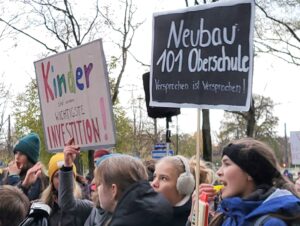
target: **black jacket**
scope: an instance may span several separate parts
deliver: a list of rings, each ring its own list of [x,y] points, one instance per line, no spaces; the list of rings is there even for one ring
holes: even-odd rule
[[[185,226],[188,220],[188,218],[190,214],[192,202],[192,198],[190,198],[188,202],[181,206],[177,206],[173,207],[173,211],[174,211],[173,215],[172,226]]]
[[[154,191],[150,185],[148,181],[141,181],[134,184],[127,189],[124,193],[119,201],[113,214],[109,226],[172,226],[171,219],[172,221],[173,212],[171,204],[160,194]]]

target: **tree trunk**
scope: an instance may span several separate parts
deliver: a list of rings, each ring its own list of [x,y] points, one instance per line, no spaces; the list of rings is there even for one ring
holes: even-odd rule
[[[249,137],[254,137],[254,132],[256,120],[255,119],[255,111],[254,100],[252,96],[252,98],[250,108],[247,114],[247,128],[246,135]]]
[[[202,110],[203,117],[202,115],[203,122],[202,127],[203,151],[203,159],[206,161],[212,161],[212,147],[211,138],[210,127],[209,110],[205,109]]]
[[[77,174],[82,175],[83,175],[83,168],[82,159],[80,155],[79,155],[75,158],[74,163],[76,167]]]
[[[88,177],[92,179],[94,176],[94,150],[88,150]]]

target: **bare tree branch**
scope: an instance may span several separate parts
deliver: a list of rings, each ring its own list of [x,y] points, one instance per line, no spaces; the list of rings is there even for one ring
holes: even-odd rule
[[[264,13],[267,18],[273,21],[274,21],[279,24],[283,25],[292,35],[299,43],[300,41],[300,39],[294,31],[288,24],[273,17],[268,14],[264,8],[263,8],[258,4],[256,2],[256,6]]]
[[[150,64],[147,64],[143,62],[136,58],[134,54],[130,51],[128,49],[128,53],[132,56],[135,61],[143,66],[148,67],[150,67]]]
[[[57,53],[57,50],[50,48],[47,44],[43,42],[31,35],[27,33],[22,30],[21,30],[14,26],[10,23],[6,21],[2,18],[0,18],[0,22],[2,22],[6,24],[8,26],[24,35],[30,38],[44,46],[47,50]]]
[[[126,0],[123,2],[124,6],[124,11],[122,27],[121,28],[114,24],[112,20],[110,19],[108,15],[109,15],[108,11],[104,12],[104,13],[100,11],[100,15],[104,18],[106,22],[112,30],[121,35],[122,39],[120,43],[114,43],[121,49],[121,53],[120,57],[116,57],[116,58],[121,60],[121,67],[117,77],[112,96],[112,103],[115,104],[119,93],[119,89],[121,81],[123,77],[127,63],[129,50],[132,44],[133,39],[135,34],[135,32],[143,22],[133,24],[133,18],[136,11],[136,10],[132,2],[132,0]]]
[[[265,5],[259,4],[257,0],[255,4],[265,18],[265,20],[262,18],[257,19],[257,22],[260,22],[259,26],[257,25],[255,29],[257,37],[255,40],[255,48],[257,53],[266,53],[271,54],[291,64],[300,65],[300,37],[298,33],[300,27],[296,24],[300,22],[296,17],[294,22],[287,16],[283,17],[283,19],[276,18],[276,17],[271,15],[267,10],[267,2]],[[276,7],[293,7],[287,2],[283,3],[283,5],[277,5],[274,3]],[[266,26],[266,21],[270,23],[269,27]],[[299,6],[299,2],[295,3]],[[272,5],[270,2],[268,4]],[[278,4],[281,4],[279,1]]]

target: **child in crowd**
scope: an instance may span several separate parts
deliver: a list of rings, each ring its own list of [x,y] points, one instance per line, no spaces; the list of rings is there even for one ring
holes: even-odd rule
[[[0,225],[3,226],[18,226],[26,216],[28,212],[30,204],[29,200],[27,197],[21,190],[16,187],[9,185],[3,185],[1,186],[0,187]]]
[[[6,184],[10,185],[17,186],[27,195],[30,200],[38,199],[41,193],[47,185],[48,181],[46,176],[42,170],[42,164],[38,161],[40,150],[40,141],[39,136],[35,133],[30,133],[20,139],[17,143],[14,148],[14,160],[9,165],[3,172],[5,174],[2,178],[0,184]]]
[[[156,163],[155,168],[153,180],[151,184],[155,191],[163,194],[173,206],[173,216],[172,223],[169,225],[176,226],[184,226],[188,219],[191,210],[192,200],[191,196],[194,190],[195,186],[195,182],[194,177],[191,171],[188,161],[185,157],[177,155],[179,156],[167,156],[162,158]]]
[[[59,169],[63,166],[64,162],[64,153],[58,153],[53,155],[50,160],[48,166],[49,185],[46,189],[42,194],[41,199],[42,202],[50,206],[52,210],[51,211],[49,219],[50,225],[56,225],[65,226],[70,225],[77,226],[82,226],[85,221],[81,221],[81,218],[69,214],[61,209],[58,203],[58,192],[60,184],[59,179]],[[72,166],[72,181],[74,189],[70,192],[77,198],[81,198],[81,191],[80,186],[76,183],[75,179],[76,175],[76,168],[74,164]]]
[[[62,184],[59,191],[60,203],[63,209],[86,219],[84,226],[89,226],[93,225],[102,226],[114,226],[118,225],[127,226],[162,226],[171,225],[172,208],[166,199],[154,191],[147,180],[148,176],[142,161],[127,155],[115,154],[106,155],[97,161],[97,167],[95,170],[95,181],[101,208],[96,208],[90,205],[84,200],[78,200],[71,196],[69,190],[72,189],[72,185],[69,181],[70,168],[75,158],[79,153],[79,147],[73,144],[72,138],[64,148],[65,161],[64,166],[60,172],[60,180]]]
[[[100,163],[95,172],[95,179],[97,186],[100,204],[102,208],[112,214],[107,225],[112,226],[122,225],[123,226],[161,226],[172,225],[171,221],[172,217],[172,208],[169,202],[160,194],[155,192],[150,185],[148,181],[148,177],[146,169],[141,160],[128,155],[111,155],[111,157],[107,157]]]
[[[222,164],[217,173],[224,186],[222,190],[222,200],[216,214],[209,225],[235,226],[240,225],[248,225],[281,226],[292,225],[292,222],[300,223],[300,200],[295,190],[294,185],[281,174],[278,167],[279,165],[271,148],[264,143],[251,138],[245,138],[233,142],[229,144],[223,149],[222,160]]]
[[[64,149],[64,162],[62,167],[59,172],[59,179],[60,183],[58,195],[59,199],[59,205],[63,211],[67,213],[80,218],[84,222],[83,226],[100,226],[105,225],[105,222],[110,218],[111,214],[103,210],[100,205],[97,193],[96,185],[93,186],[94,190],[91,196],[92,201],[85,199],[80,199],[76,198],[72,192],[74,186],[73,179],[72,170],[76,156],[79,155],[79,147],[73,144],[75,140],[70,139]]]

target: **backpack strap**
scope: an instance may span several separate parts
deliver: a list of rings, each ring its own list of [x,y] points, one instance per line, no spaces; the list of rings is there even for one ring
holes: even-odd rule
[[[256,220],[254,223],[254,226],[263,226],[266,221],[271,217],[269,214],[265,214],[267,215],[263,215],[261,216],[257,219]]]

